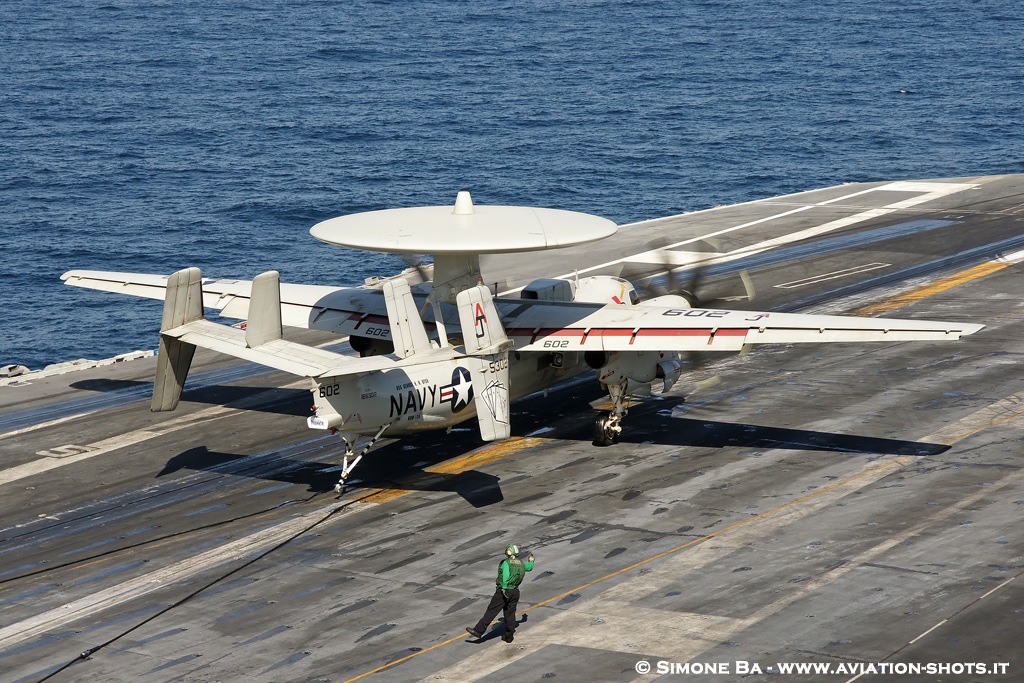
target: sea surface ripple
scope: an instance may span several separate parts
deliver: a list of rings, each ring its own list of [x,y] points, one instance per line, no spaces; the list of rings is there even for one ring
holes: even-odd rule
[[[1020,45],[1024,12],[1019,2],[945,0],[803,2],[799,0],[504,2],[276,0],[75,1],[5,0],[0,7],[0,198],[1,273],[0,362],[36,367],[78,357],[99,358],[156,345],[161,303],[72,288],[59,282],[60,273],[75,268],[164,273],[195,265],[211,276],[247,278],[274,267],[286,281],[349,285],[403,268],[398,257],[345,250],[312,240],[307,229],[324,218],[357,211],[452,202],[458,189],[469,188],[477,203],[536,205],[592,212],[623,223],[851,181],[1024,173],[1024,58]]]

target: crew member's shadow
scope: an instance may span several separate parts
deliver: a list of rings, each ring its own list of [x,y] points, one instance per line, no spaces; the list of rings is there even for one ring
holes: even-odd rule
[[[504,619],[500,618],[497,624],[493,627],[479,639],[473,639],[472,636],[467,637],[467,641],[476,644],[481,644],[494,639],[502,637],[506,631]],[[516,622],[520,625],[527,621],[528,615],[524,613]]]

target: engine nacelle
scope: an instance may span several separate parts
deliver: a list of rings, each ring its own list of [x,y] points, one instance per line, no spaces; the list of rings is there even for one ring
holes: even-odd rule
[[[352,348],[360,354],[360,357],[365,357],[390,354],[394,352],[394,344],[390,340],[378,338],[374,338],[355,335],[350,335],[349,341]]]
[[[621,352],[589,351],[584,353],[584,360],[588,366],[596,370],[599,381],[603,384],[626,384],[635,387],[642,384],[649,384],[659,378],[664,380],[663,392],[669,390],[679,378],[682,368],[678,353],[651,351]]]
[[[688,309],[693,308],[694,302],[684,295],[667,294],[647,299],[641,301],[639,305],[654,306],[677,309]]]
[[[588,303],[630,305],[635,305],[639,299],[635,289],[628,280],[612,276],[592,276],[570,280],[568,279],[545,278],[534,280],[521,291],[520,297],[524,299],[547,301],[581,302]]]
[[[639,298],[635,289],[629,281],[622,278],[611,276],[592,276],[578,279],[575,283],[576,287],[574,301],[590,303],[626,305],[634,305],[638,302]]]
[[[521,290],[520,298],[531,300],[572,302],[575,292],[573,284],[570,280],[556,278],[542,278],[533,281]]]

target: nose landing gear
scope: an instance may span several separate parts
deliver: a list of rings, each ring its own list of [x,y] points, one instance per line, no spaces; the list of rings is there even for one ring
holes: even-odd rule
[[[334,489],[335,493],[340,495],[344,493],[346,489],[346,480],[356,466],[364,456],[372,447],[390,425],[390,422],[381,427],[359,454],[350,464],[349,457],[354,454],[354,441],[356,437],[353,435],[347,438],[345,434],[341,434],[346,447],[340,478]]]

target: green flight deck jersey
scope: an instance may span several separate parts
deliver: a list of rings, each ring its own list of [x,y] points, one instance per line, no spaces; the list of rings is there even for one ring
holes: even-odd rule
[[[524,562],[517,557],[502,560],[499,565],[499,572],[496,581],[496,586],[500,589],[517,589],[525,576],[525,572],[532,571],[535,562],[528,560]]]

